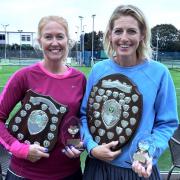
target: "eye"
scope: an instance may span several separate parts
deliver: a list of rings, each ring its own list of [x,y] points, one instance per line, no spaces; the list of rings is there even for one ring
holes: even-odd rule
[[[127,33],[132,35],[137,33],[138,32],[134,29],[129,29],[128,28]]]
[[[64,38],[65,36],[63,34],[59,34],[59,36],[58,34],[56,38],[59,40],[65,39]]]
[[[114,34],[119,35],[123,33],[123,30],[121,29],[115,29],[114,32]]]
[[[46,36],[45,34],[44,38],[47,40],[51,40],[52,38],[52,36],[47,34]]]

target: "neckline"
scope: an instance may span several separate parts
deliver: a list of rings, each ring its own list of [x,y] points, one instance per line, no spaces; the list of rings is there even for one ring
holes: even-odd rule
[[[38,65],[43,72],[49,76],[55,78],[60,79],[64,78],[68,76],[72,73],[72,68],[71,68],[67,66],[68,68],[68,70],[62,74],[55,74],[51,72],[50,72],[44,67],[42,62],[39,62]]]
[[[126,70],[130,70],[129,71],[141,68],[145,66],[148,62],[149,60],[148,59],[144,59],[142,62],[142,63],[137,64],[133,66],[122,66],[117,63],[112,59],[110,59],[111,64],[115,67],[124,70],[122,69]]]

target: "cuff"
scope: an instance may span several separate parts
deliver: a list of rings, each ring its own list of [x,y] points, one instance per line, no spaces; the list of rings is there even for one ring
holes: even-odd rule
[[[27,144],[21,143],[17,140],[13,142],[10,147],[9,151],[15,156],[22,159],[27,159],[27,158],[29,151],[29,145]]]

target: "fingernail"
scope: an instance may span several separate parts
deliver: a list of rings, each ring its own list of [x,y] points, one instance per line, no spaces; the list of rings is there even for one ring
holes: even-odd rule
[[[70,150],[71,149],[75,147],[72,145],[69,146]]]
[[[48,148],[46,148],[45,147],[44,152],[48,152]]]
[[[65,153],[66,150],[64,149],[62,149],[62,153]]]
[[[65,150],[68,150],[70,148],[67,146],[66,145]]]

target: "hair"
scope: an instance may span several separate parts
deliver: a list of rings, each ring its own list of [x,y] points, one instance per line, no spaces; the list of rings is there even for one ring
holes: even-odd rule
[[[41,18],[38,25],[38,38],[39,40],[42,36],[42,30],[46,24],[53,21],[57,23],[62,25],[64,27],[65,31],[68,41],[69,43],[69,30],[67,21],[63,17],[55,16],[45,16]],[[66,56],[64,58],[65,60],[68,54],[68,47],[66,50]]]
[[[104,48],[109,57],[113,58],[114,53],[115,53],[113,49],[112,44],[109,39],[110,32],[113,30],[114,26],[114,21],[118,19],[122,16],[132,16],[133,18],[137,20],[141,33],[144,37],[145,38],[141,41],[137,50],[137,58],[141,59],[146,58],[150,58],[152,54],[151,46],[150,45],[151,33],[145,17],[145,16],[142,11],[138,8],[132,5],[123,5],[119,6],[115,9],[110,18],[104,35],[104,40],[103,42]]]

